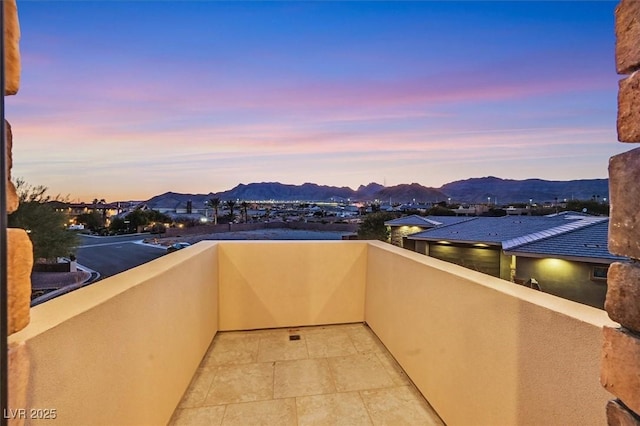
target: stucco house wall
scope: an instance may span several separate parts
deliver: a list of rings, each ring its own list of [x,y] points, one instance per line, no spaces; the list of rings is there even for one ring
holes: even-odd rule
[[[537,258],[517,257],[516,264],[516,276],[521,279],[535,278],[538,282],[542,291],[567,299],[603,309],[607,288],[606,279],[592,279],[593,266],[608,266],[551,258]]]
[[[500,260],[501,254],[499,248],[483,248],[466,246],[443,244],[430,244],[429,249],[429,256],[463,266],[467,268],[488,274],[499,278],[501,269]]]

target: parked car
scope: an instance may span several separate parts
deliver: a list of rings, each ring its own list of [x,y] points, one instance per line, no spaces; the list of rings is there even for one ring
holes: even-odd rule
[[[167,253],[176,252],[174,251],[180,250],[184,248],[188,247],[192,244],[185,242],[178,242],[171,245],[167,248]]]

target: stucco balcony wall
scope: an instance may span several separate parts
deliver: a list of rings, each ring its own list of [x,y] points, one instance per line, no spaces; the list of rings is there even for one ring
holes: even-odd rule
[[[367,260],[367,243],[360,241],[331,242],[325,241],[294,241],[283,243],[264,241],[228,242],[220,243],[218,254],[218,265],[220,289],[220,330],[244,330],[270,328],[360,322],[364,321],[364,306]]]
[[[451,425],[606,425],[604,407],[609,397],[599,384],[599,368],[603,325],[611,323],[604,311],[511,284],[499,279],[446,262],[406,251],[386,244],[369,243],[365,320],[445,422]]]
[[[10,344],[26,344],[30,359],[30,376],[26,391],[29,408],[56,410],[56,420],[29,419],[29,410],[25,420],[15,419],[14,425],[24,420],[28,424],[90,425],[160,425],[168,422],[218,329],[218,277],[216,263],[218,247],[212,243],[202,243],[182,252],[177,252],[57,298],[33,308],[31,322],[24,330],[9,337]]]
[[[604,411],[607,395],[598,382],[602,324],[612,324],[601,311],[506,283],[501,280],[382,243],[355,241],[327,242],[264,242],[204,242],[33,308],[32,323],[24,330],[9,337],[12,344],[25,343],[31,355],[31,372],[27,390],[30,408],[56,408],[59,424],[160,424],[167,423],[217,331],[325,324],[366,321],[447,424],[605,424]]]

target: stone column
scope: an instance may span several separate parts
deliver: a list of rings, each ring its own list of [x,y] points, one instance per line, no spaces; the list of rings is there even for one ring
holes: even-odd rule
[[[640,159],[640,147],[610,158],[609,167],[610,203],[609,252],[628,257],[631,261],[611,264],[608,275],[608,286],[605,308],[610,318],[621,325],[617,328],[605,327],[600,379],[603,386],[617,398],[607,403],[606,412],[609,425],[640,425],[640,267],[637,262],[640,258]],[[640,72],[640,18],[640,2],[636,0],[622,0],[616,8],[615,16],[616,38],[616,67],[619,74],[628,75],[619,82],[617,129],[619,142],[640,142]]]
[[[12,334],[19,331],[28,325],[30,319],[29,312],[30,308],[31,286],[30,278],[33,261],[33,254],[32,245],[28,235],[23,229],[7,229],[7,277],[8,333]],[[21,65],[20,61],[19,44],[20,33],[16,2],[15,0],[3,0],[4,14],[5,90],[5,96],[17,94],[19,87]],[[8,381],[9,407],[13,409],[26,409],[28,402],[28,395],[27,391],[30,372],[30,360],[27,347],[23,344],[14,344],[8,348],[8,358],[9,374]],[[5,122],[7,138],[6,142],[7,150],[4,154],[7,161],[7,181],[5,185],[7,208],[7,214],[15,211],[18,207],[18,199],[14,185],[11,181],[12,155],[13,138],[10,124]],[[23,424],[25,419],[11,418],[9,424],[18,426]]]
[[[25,327],[29,321],[29,310],[31,290],[30,274],[33,261],[33,255],[32,246],[28,236],[24,230],[10,229],[7,233],[8,269],[7,273],[8,295],[8,329],[9,335]],[[5,60],[5,95],[13,95],[17,93],[19,87],[21,67],[20,63],[19,44],[20,32],[16,4],[15,0],[4,0],[4,38]],[[14,185],[11,180],[13,134],[10,124],[5,122],[7,140],[6,141],[7,150],[5,154],[7,162],[7,175],[8,179],[6,183],[7,213],[11,213],[18,208],[18,199]]]

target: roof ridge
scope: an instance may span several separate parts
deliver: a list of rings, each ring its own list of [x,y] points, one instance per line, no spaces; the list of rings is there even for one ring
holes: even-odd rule
[[[503,250],[509,250],[534,242],[551,238],[581,229],[600,223],[610,219],[607,217],[585,217],[580,219],[574,220],[568,223],[560,225],[544,230],[535,232],[511,239],[503,242],[502,245]]]
[[[422,234],[425,234],[431,231],[438,230],[452,226],[455,226],[460,224],[464,222],[468,222],[480,218],[477,216],[473,216],[475,217],[471,217],[467,220],[465,220],[460,222],[445,224],[444,223],[439,226],[429,229],[424,230],[420,232],[413,234],[410,235],[410,237],[418,237]]]

